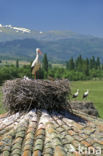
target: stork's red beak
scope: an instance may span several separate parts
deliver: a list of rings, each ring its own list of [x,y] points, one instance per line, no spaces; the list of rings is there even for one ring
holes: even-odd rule
[[[40,55],[42,55],[42,53],[39,48],[38,53],[39,51]]]

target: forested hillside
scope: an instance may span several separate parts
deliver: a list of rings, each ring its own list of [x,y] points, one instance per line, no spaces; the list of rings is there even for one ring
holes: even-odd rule
[[[17,59],[17,58],[21,59],[32,60],[35,54],[35,48],[41,48],[42,53],[47,53],[49,60],[53,62],[62,62],[67,60],[72,57],[77,58],[80,54],[84,57],[88,57],[89,58],[93,56],[97,57],[98,56],[100,57],[102,62],[103,62],[103,38],[99,38],[89,35],[85,35],[70,31],[59,31],[61,30],[56,31],[56,30],[47,31],[41,32],[43,31],[32,30],[25,28],[18,27],[10,25],[4,25],[0,24],[0,58],[3,59]]]
[[[23,59],[27,59],[32,60],[35,54],[35,48],[39,47],[43,53],[47,53],[49,60],[50,60],[54,62],[66,61],[67,60],[71,57],[76,58],[81,54],[82,56],[86,58],[87,57],[89,58],[93,56],[97,57],[98,55],[100,58],[102,62],[103,60],[103,39],[94,37],[92,38],[75,38],[63,39],[52,41],[46,41],[42,40],[30,39],[16,40],[4,42],[0,42],[0,58],[3,59],[17,59],[15,58]]]

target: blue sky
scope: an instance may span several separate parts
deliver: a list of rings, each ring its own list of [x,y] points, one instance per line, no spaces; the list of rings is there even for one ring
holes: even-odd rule
[[[10,24],[14,26],[26,27],[27,28],[44,31],[53,30],[70,30],[76,32],[78,32],[84,34],[89,34],[101,37],[103,37],[103,0],[0,0],[0,24],[7,25],[5,24]]]

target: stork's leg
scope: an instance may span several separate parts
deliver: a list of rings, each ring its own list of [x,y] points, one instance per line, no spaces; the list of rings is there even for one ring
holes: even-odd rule
[[[34,74],[34,79],[36,79],[36,71]]]

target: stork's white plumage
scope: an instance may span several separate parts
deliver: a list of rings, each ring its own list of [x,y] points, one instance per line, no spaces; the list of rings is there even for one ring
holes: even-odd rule
[[[31,80],[26,76],[24,76],[24,80]]]
[[[88,96],[89,92],[88,88],[87,91],[83,94],[83,98],[86,98]]]
[[[39,53],[42,54],[42,53],[39,48],[36,48],[36,57],[32,63],[31,67],[32,71],[32,73],[35,77],[36,79],[36,72],[39,70],[40,66],[39,57]]]
[[[79,93],[79,89],[77,89],[77,92],[73,94],[72,98],[74,98],[78,97]]]

